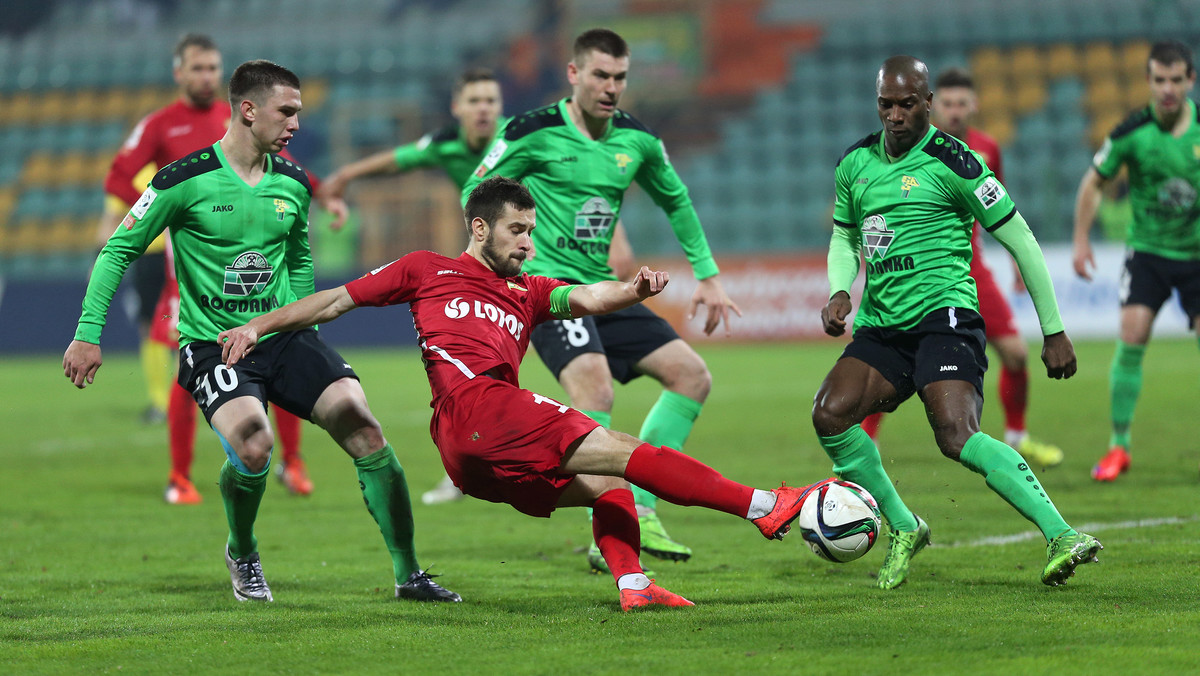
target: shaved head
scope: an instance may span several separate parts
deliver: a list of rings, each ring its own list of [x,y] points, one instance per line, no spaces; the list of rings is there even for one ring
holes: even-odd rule
[[[915,90],[922,99],[930,94],[930,76],[928,68],[925,63],[914,57],[906,55],[898,55],[889,58],[883,63],[878,72],[876,82],[877,92],[883,87],[886,82],[902,82]]]
[[[928,132],[932,97],[928,67],[923,62],[911,56],[899,55],[887,59],[878,71],[876,83],[877,95],[877,111],[884,129],[886,150],[892,157],[899,157],[913,147]]]

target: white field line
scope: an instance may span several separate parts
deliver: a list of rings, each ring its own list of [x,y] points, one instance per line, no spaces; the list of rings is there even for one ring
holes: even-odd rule
[[[1079,525],[1077,530],[1091,534],[1104,531],[1134,529],[1170,525],[1179,525],[1200,521],[1200,516],[1194,515],[1187,517],[1170,517],[1147,519],[1140,519],[1111,522],[1096,522]],[[999,546],[1032,540],[1039,540],[1043,538],[1042,534],[1038,531],[1028,531],[1011,535],[991,536],[970,540],[953,542],[943,545],[936,543],[932,546],[961,547],[986,547]]]

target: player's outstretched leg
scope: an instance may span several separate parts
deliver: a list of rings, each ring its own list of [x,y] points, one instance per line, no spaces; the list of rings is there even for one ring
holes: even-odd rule
[[[277,434],[281,449],[281,460],[276,469],[277,477],[291,494],[305,496],[310,495],[314,487],[300,453],[302,419],[277,406],[272,406],[274,412]]]
[[[397,598],[427,601],[460,602],[461,596],[445,589],[432,580],[432,576],[418,567],[413,540],[414,527],[408,490],[404,472],[389,443],[378,451],[366,456],[354,459],[364,500],[368,510],[377,523],[393,561]]]
[[[702,402],[670,390],[664,390],[646,416],[638,436],[644,441],[654,446],[682,449],[703,406]],[[638,510],[642,550],[657,558],[674,561],[687,561],[692,555],[691,548],[675,540],[667,533],[657,513],[657,498],[654,494],[634,485],[633,490]]]

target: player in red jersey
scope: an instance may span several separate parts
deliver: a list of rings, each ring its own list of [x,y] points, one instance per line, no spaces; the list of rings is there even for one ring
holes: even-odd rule
[[[229,102],[218,92],[223,78],[221,54],[215,42],[207,35],[187,34],[177,43],[173,54],[174,76],[180,95],[176,101],[144,117],[135,127],[114,160],[105,179],[106,203],[98,230],[102,242],[107,240],[129,208],[138,201],[147,182],[136,178],[145,167],[151,167],[150,174],[193,151],[211,144],[225,135],[232,114]],[[138,320],[142,343],[142,364],[152,402],[147,419],[159,417],[151,412],[165,410],[172,463],[164,498],[170,504],[197,504],[203,499],[189,479],[194,447],[195,407],[189,392],[170,382],[171,351],[178,348],[174,332],[177,312],[158,311],[155,307],[178,308],[178,286],[167,282],[171,277],[165,232],[132,267],[131,273],[139,303]],[[283,458],[276,471],[290,492],[306,495],[313,489],[300,455],[301,419],[281,409],[274,408]],[[331,227],[338,229],[346,218],[346,204],[339,198],[328,198],[320,204],[335,216]],[[315,190],[320,181],[310,174],[309,178]]]
[[[1012,310],[984,259],[982,245],[982,230],[976,222],[972,240],[972,257],[970,273],[976,284],[980,314],[984,318],[987,343],[995,349],[1002,365],[998,387],[1005,418],[1005,442],[1022,454],[1025,459],[1046,468],[1061,464],[1064,454],[1059,447],[1033,440],[1027,432],[1025,417],[1028,399],[1028,349],[1017,328]],[[934,101],[932,110],[936,126],[966,143],[968,147],[980,155],[999,180],[1003,184],[1002,161],[999,146],[991,136],[968,125],[978,108],[972,77],[964,70],[952,67],[940,74],[936,81]],[[865,419],[861,426],[875,440],[883,414],[877,413]],[[1020,274],[1013,265],[1018,287],[1022,285]]]
[[[644,574],[639,561],[640,532],[629,481],[677,504],[705,506],[751,520],[768,539],[781,539],[798,513],[806,488],[786,487],[766,491],[735,483],[699,461],[669,448],[652,446],[627,435],[606,429],[583,413],[520,387],[517,374],[534,326],[544,321],[604,313],[628,307],[663,290],[668,274],[643,267],[631,282],[604,281],[588,285],[571,285],[546,277],[521,274],[521,267],[531,251],[536,208],[531,194],[516,181],[495,176],[477,185],[465,204],[470,241],[466,252],[454,259],[425,251],[411,253],[353,282],[306,297],[220,334],[225,362],[230,367],[254,347],[259,336],[329,321],[357,307],[410,303],[433,396],[431,433],[448,474],[467,495],[509,504],[525,514],[547,518],[556,507],[592,506],[594,535],[620,591],[622,610],[653,605],[684,606],[692,603],[658,586]]]

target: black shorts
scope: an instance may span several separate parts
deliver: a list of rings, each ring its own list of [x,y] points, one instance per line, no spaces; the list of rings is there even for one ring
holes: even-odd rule
[[[267,400],[308,421],[317,400],[329,385],[344,377],[358,378],[356,374],[337,352],[325,344],[314,329],[307,329],[277,334],[259,343],[254,350],[231,368],[226,367],[221,359],[221,345],[211,341],[196,341],[181,347],[178,383],[191,392],[210,424],[212,415],[226,401],[242,396],[254,396],[266,405]]]
[[[127,304],[131,321],[139,323],[148,323],[152,321],[159,298],[166,280],[165,263],[165,252],[145,253],[131,264],[129,272],[131,276],[132,288],[130,294],[131,302]]]
[[[982,397],[984,374],[987,368],[985,326],[982,317],[973,310],[961,308],[943,308],[928,314],[914,329],[898,330],[875,327],[865,327],[854,332],[853,339],[840,356],[857,358],[878,370],[899,392],[898,403],[907,399],[930,383],[947,380],[962,380],[972,383]]]
[[[538,325],[531,334],[531,342],[541,359],[557,379],[563,368],[582,353],[605,353],[613,378],[624,385],[642,374],[635,369],[636,364],[653,351],[679,337],[670,324],[649,309],[639,304],[609,314],[589,316],[570,320],[554,320]]]
[[[1145,252],[1128,250],[1120,282],[1120,299],[1122,307],[1129,305],[1145,305],[1156,313],[1170,296],[1173,289],[1178,289],[1180,304],[1192,325],[1200,314],[1200,261],[1190,260],[1175,260]]]

